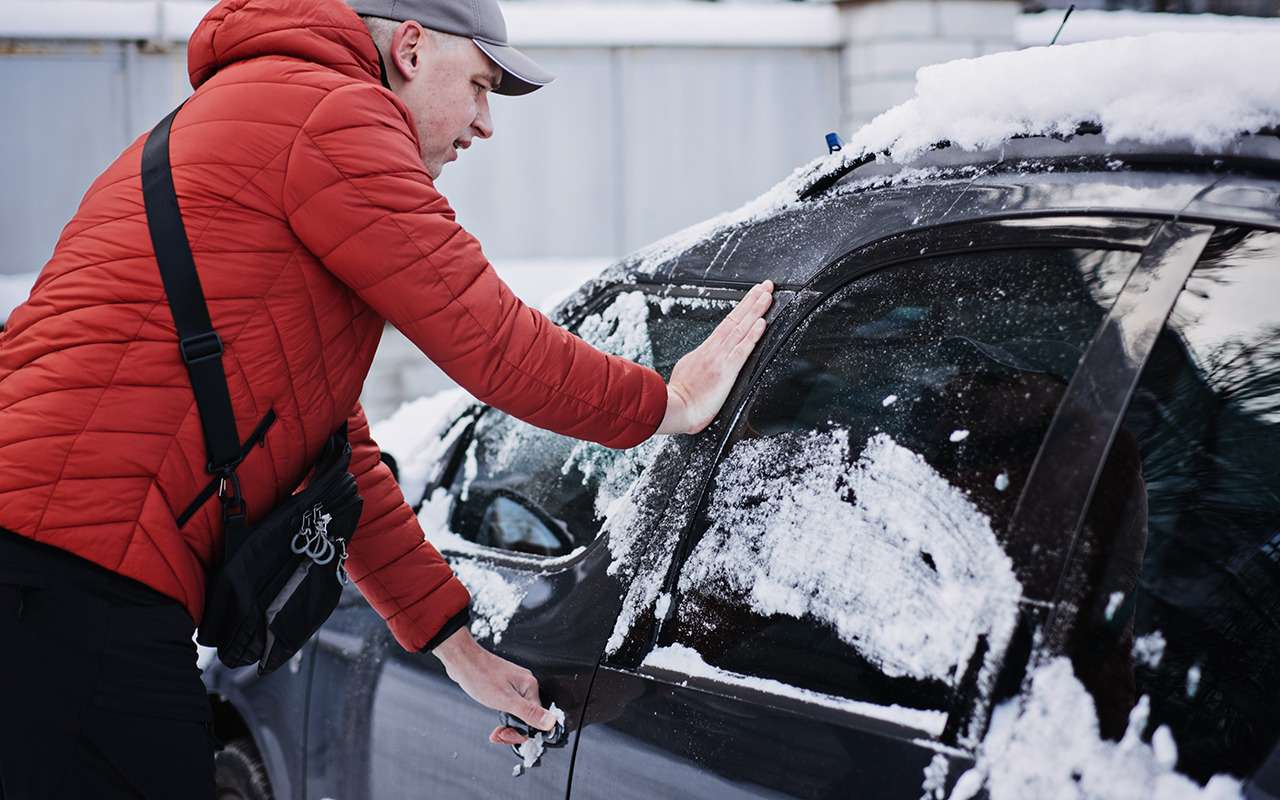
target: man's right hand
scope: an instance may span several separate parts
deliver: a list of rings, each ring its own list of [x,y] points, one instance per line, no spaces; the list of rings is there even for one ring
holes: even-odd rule
[[[545,731],[552,731],[557,721],[555,715],[540,704],[537,680],[531,672],[488,651],[475,642],[467,628],[463,627],[449,637],[431,652],[444,664],[448,676],[473,699],[487,707],[512,714],[532,726]],[[522,744],[527,739],[512,728],[500,726],[491,731],[490,742],[501,744]]]
[[[668,401],[666,413],[656,433],[664,434],[697,433],[710,424],[723,405],[742,367],[763,334],[766,325],[764,317],[772,302],[773,282],[766,280],[752,288],[703,343],[680,359],[674,367],[667,387]]]

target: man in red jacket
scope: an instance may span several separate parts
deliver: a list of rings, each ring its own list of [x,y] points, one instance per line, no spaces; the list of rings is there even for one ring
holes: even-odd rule
[[[634,446],[655,433],[696,433],[712,420],[762,332],[772,286],[757,286],[705,343],[679,361],[667,386],[653,370],[596,351],[511,295],[432,183],[456,152],[492,134],[488,93],[524,94],[552,78],[508,44],[496,0],[350,0],[260,0],[222,0],[203,20],[188,44],[193,95],[175,118],[169,143],[174,185],[212,320],[223,341],[223,360],[240,440],[270,411],[278,421],[237,468],[252,524],[295,488],[333,429],[348,422],[363,511],[346,570],[404,648],[435,653],[458,684],[479,702],[550,729],[533,675],[477,646],[466,629],[468,593],[428,542],[380,456],[356,400],[384,326],[389,320],[476,398],[536,425],[617,448]],[[205,503],[181,526],[177,520],[209,480],[200,422],[152,249],[141,198],[140,137],[92,184],[25,304],[13,312],[0,339],[0,688],[0,797],[210,797],[213,790],[209,711],[194,663],[191,633],[202,617],[206,574],[217,566],[223,529],[217,503]],[[492,741],[516,741],[515,731],[497,729]]]

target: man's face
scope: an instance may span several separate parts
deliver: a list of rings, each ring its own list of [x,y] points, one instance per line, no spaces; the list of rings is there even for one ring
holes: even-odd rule
[[[439,177],[445,164],[456,159],[458,151],[470,147],[474,138],[489,138],[494,132],[488,104],[488,95],[498,84],[502,75],[500,68],[469,39],[426,31],[415,22],[404,22],[396,31],[393,37],[388,69],[393,90],[410,109],[418,131],[423,162],[433,180]]]

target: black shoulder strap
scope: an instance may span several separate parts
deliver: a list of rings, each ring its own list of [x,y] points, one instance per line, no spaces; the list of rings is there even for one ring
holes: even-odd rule
[[[144,204],[151,238],[169,305],[178,334],[180,354],[188,370],[202,425],[209,462],[207,468],[210,473],[227,473],[240,461],[242,453],[222,360],[222,342],[213,328],[182,220],[170,166],[169,133],[180,106],[152,129],[144,146],[142,157],[142,177]]]

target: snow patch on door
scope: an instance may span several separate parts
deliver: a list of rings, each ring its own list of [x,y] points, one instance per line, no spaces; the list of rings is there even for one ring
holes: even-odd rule
[[[739,442],[719,469],[708,512],[712,524],[686,562],[679,586],[683,595],[704,594],[747,603],[760,616],[812,617],[832,627],[839,637],[888,675],[938,679],[955,685],[983,635],[990,648],[979,684],[985,687],[1013,630],[1020,590],[1010,561],[998,542],[987,517],[922,458],[881,433],[870,438],[857,464],[847,465],[848,431],[794,433]]]
[[[944,755],[940,753],[934,756],[924,771],[924,782],[922,783],[920,800],[943,800],[945,793],[945,785],[949,770],[949,759]]]
[[[452,564],[455,573],[471,594],[471,632],[477,639],[491,638],[494,644],[500,643],[503,633],[526,595],[526,588],[511,583],[498,572],[468,560],[458,560]]]
[[[1072,798],[1076,800],[1129,800],[1133,798],[1159,798],[1163,800],[1235,800],[1241,796],[1241,784],[1232,777],[1217,774],[1203,787],[1174,771],[1177,747],[1167,727],[1158,728],[1150,745],[1141,739],[1149,718],[1149,700],[1144,696],[1131,712],[1127,731],[1118,743],[1101,739],[1093,699],[1074,674],[1069,659],[1060,656],[1034,670],[1026,696],[1007,701],[995,710],[988,732],[980,748],[978,762],[959,782],[950,800],[969,798],[985,782],[991,800],[1024,800],[1028,798]]]

